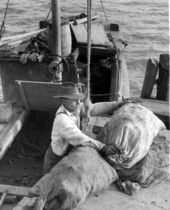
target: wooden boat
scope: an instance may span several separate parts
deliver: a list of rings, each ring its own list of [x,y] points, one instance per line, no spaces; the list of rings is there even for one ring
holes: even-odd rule
[[[45,28],[38,31],[12,37],[5,38],[0,41],[1,48],[13,48],[8,54],[0,54],[0,67],[2,88],[4,101],[9,101],[13,104],[11,121],[1,124],[0,146],[0,157],[1,159],[21,128],[30,110],[45,111],[56,111],[60,104],[60,100],[55,100],[53,96],[59,94],[62,82],[70,81],[78,84],[81,91],[84,91],[87,80],[87,17],[82,18],[75,20],[77,21],[72,21],[62,22],[64,29],[62,29],[62,52],[57,53],[58,55],[50,55],[51,52],[55,54],[56,49],[52,49],[52,39],[51,22],[40,24],[40,26],[46,24]],[[91,102],[119,100],[130,97],[130,91],[127,67],[121,49],[125,45],[122,41],[120,29],[117,24],[110,24],[110,41],[102,25],[96,21],[97,16],[92,17],[91,38],[91,62],[90,66],[91,70],[90,76],[91,82]],[[37,38],[43,36],[46,38],[45,42]],[[41,56],[41,62],[37,59]],[[30,38],[34,33],[36,36]],[[22,60],[25,55],[24,64]],[[57,72],[60,66],[60,73]],[[30,56],[35,56],[33,60]],[[58,80],[58,74],[61,79]]]
[[[0,55],[0,66],[2,87],[4,100],[12,102],[12,114],[11,119],[7,122],[0,123],[0,159],[2,159],[8,149],[17,136],[29,115],[33,111],[42,111],[55,113],[61,102],[54,100],[53,96],[60,92],[62,82],[69,81],[79,84],[80,91],[84,91],[87,77],[86,73],[88,56],[87,55],[88,50],[87,47],[88,42],[87,38],[87,17],[76,20],[67,22],[66,27],[70,29],[71,39],[71,51],[63,55],[58,48],[52,50],[53,55],[44,56],[41,63],[37,60],[33,61],[27,57],[27,61],[24,65],[20,61],[22,55],[29,53],[29,54],[38,53],[37,58],[41,53],[36,51],[27,51],[31,42],[36,48],[38,42],[37,35],[33,38],[27,38],[33,34],[8,38],[1,40],[1,44],[6,46],[15,45],[13,52],[8,55]],[[91,98],[93,102],[103,101],[122,100],[122,98],[129,98],[130,96],[128,73],[125,61],[121,50],[125,46],[121,36],[120,27],[116,24],[110,24],[109,32],[111,35],[112,39],[109,39],[102,25],[96,22],[96,16],[92,17],[91,38],[93,44],[91,46]],[[80,210],[89,209],[112,209],[113,207],[121,209],[136,209],[136,205],[140,209],[168,209],[169,204],[167,190],[167,185],[160,185],[153,188],[144,190],[135,197],[130,197],[120,192],[112,185],[109,189],[87,199],[79,208]],[[7,193],[13,196],[27,196],[30,189],[26,187],[7,185],[0,185],[0,191],[3,195],[0,200],[3,201]],[[3,205],[2,209],[14,210],[25,209],[25,206],[33,202],[32,198],[24,197],[18,204],[8,205]],[[94,135],[92,129],[100,129],[111,118],[104,116],[92,119],[91,124],[91,135]],[[41,42],[41,47],[49,51],[51,46],[50,39],[48,39],[48,45]],[[101,73],[104,78],[104,83],[96,84],[99,80],[98,73]],[[49,38],[54,31],[50,31],[51,23],[48,23],[48,36]],[[40,35],[47,29],[45,28],[33,33]],[[56,72],[62,61],[62,71]],[[149,107],[148,102],[140,99],[142,103]],[[68,38],[69,34],[63,34],[70,45]],[[156,105],[156,113],[160,112],[162,117],[162,110],[158,110]],[[152,110],[154,102],[150,101],[150,107]],[[58,40],[56,45],[61,45],[61,40]],[[106,89],[102,89],[106,84],[108,84]],[[63,47],[64,50],[69,51],[69,49]],[[57,80],[58,76],[62,81]],[[167,138],[166,134],[161,134]],[[165,105],[167,110],[167,103]],[[164,114],[167,116],[167,112]]]

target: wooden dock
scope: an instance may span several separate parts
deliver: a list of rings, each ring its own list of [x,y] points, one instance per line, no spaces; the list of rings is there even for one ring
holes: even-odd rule
[[[163,210],[170,210],[170,201],[169,197],[170,193],[170,181],[168,181],[146,188],[142,188],[136,195],[130,196],[118,190],[114,183],[107,189],[93,195],[87,198],[86,201],[76,208],[75,210],[113,210],[111,209],[120,210],[128,210],[126,209],[135,210]],[[10,122],[4,124],[0,123],[0,142],[3,146],[0,152],[1,158],[5,153],[5,152],[10,145],[21,128],[28,114],[24,109],[13,107],[13,116]],[[28,208],[32,210],[34,205],[37,198],[30,198],[26,196],[28,194],[28,188],[9,186],[0,185],[0,194],[2,194],[7,188],[11,195],[22,195],[25,196],[20,202],[16,204],[11,204],[9,205],[5,204],[0,208],[3,210],[23,210]],[[159,117],[165,122],[169,122],[169,103],[159,100],[157,104],[155,100],[145,99],[138,99],[137,101],[151,110]],[[91,123],[89,133],[97,127],[97,133],[105,124],[110,118],[109,116],[101,117],[99,116],[91,118]],[[166,130],[160,133],[165,138],[170,142],[170,130]],[[163,169],[170,172],[170,168],[167,167]]]
[[[167,101],[152,99],[136,98],[132,98],[132,100],[134,100],[138,102],[142,105],[148,108],[149,109],[163,121],[167,126],[169,129],[170,117],[170,111],[169,102]]]
[[[170,191],[170,181],[166,181],[146,188],[141,188],[135,195],[131,196],[119,191],[114,183],[107,189],[93,195],[87,198],[85,202],[84,202],[75,209],[73,210],[113,210],[111,209],[120,210],[128,210],[126,209],[135,210],[170,210],[170,197],[169,199]],[[32,210],[36,200],[35,196],[34,198],[24,197],[18,204],[14,205],[3,205],[2,210],[24,210],[28,208]],[[91,122],[94,123],[100,122],[99,127],[104,125],[103,124],[110,119],[107,117],[103,118],[99,117],[94,117]],[[170,143],[170,130],[161,131],[160,136],[166,138]],[[163,169],[170,173],[170,168],[169,166]],[[24,192],[28,193],[28,189],[23,188]],[[13,191],[18,193],[19,187]],[[0,188],[3,186],[1,184]],[[10,192],[12,191],[10,187]]]

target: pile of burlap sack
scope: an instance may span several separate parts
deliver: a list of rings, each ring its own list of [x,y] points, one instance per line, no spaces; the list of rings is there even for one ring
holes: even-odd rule
[[[161,168],[169,165],[170,143],[168,139],[158,136],[161,131],[166,129],[164,123],[155,116],[152,111],[137,103],[130,103],[125,105],[116,111],[109,122],[105,126],[96,139],[106,144],[114,146],[120,150],[119,154],[112,156],[105,157],[106,161],[112,166],[116,169],[119,177],[118,186],[122,190],[129,194],[132,194],[141,187],[147,187],[153,184],[159,183],[161,181],[169,179],[169,173],[165,172]]]
[[[103,157],[94,149],[90,147],[78,147],[74,149],[64,158],[47,174],[32,188],[31,195],[39,195],[35,208],[40,210],[45,209],[51,210],[54,209],[68,209],[72,209],[85,200],[87,196],[106,188],[112,183],[116,181],[119,187],[129,194],[131,194],[141,187],[147,187],[154,183],[169,179],[169,173],[161,170],[160,168],[169,164],[168,158],[169,152],[169,142],[163,138],[155,138],[165,126],[151,111],[137,103],[127,103],[115,111],[111,119],[96,138],[105,144],[114,146],[119,152],[112,156]]]

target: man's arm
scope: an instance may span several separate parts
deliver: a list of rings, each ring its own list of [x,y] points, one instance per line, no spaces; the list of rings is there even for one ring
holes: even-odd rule
[[[111,113],[115,110],[120,106],[126,103],[124,101],[120,102],[117,102],[113,101],[111,102],[101,102],[93,104],[90,105],[90,115],[93,116],[105,114]]]
[[[57,124],[56,126],[59,131],[60,134],[62,138],[66,140],[70,144],[74,146],[79,146],[77,145],[86,146],[88,145],[88,142],[92,142],[97,148],[99,150],[101,150],[104,146],[104,144],[96,140],[91,138],[84,134],[82,132],[68,116],[64,114],[58,116]]]
[[[101,154],[109,155],[114,155],[115,153],[115,148],[111,146],[108,146],[96,140],[89,137],[81,132],[81,131],[67,115],[63,114],[63,115],[58,116],[58,118],[55,125],[61,136],[61,138],[65,139],[70,144],[74,146],[90,146],[97,149],[97,150],[101,152]]]

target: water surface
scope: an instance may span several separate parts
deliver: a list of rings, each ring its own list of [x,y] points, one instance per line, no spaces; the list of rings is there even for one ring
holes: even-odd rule
[[[159,60],[159,54],[168,52],[169,48],[169,41],[168,4],[168,0],[141,0],[143,1],[135,0],[103,0],[104,11],[100,0],[93,0],[93,14],[97,14],[100,16],[104,23],[106,23],[105,12],[109,23],[115,23],[119,24],[124,38],[127,42],[128,46],[125,51],[125,56],[128,68],[131,88],[131,95],[139,97],[141,90],[147,62],[148,58],[154,57]],[[9,7],[5,22],[6,31],[4,36],[8,36],[31,31],[38,28],[40,20],[45,20],[49,10],[50,5],[50,1],[44,0],[9,0]],[[83,12],[86,12],[86,0],[61,0],[61,7],[62,15],[77,15]],[[6,6],[7,0],[0,0],[0,25],[3,19]]]

